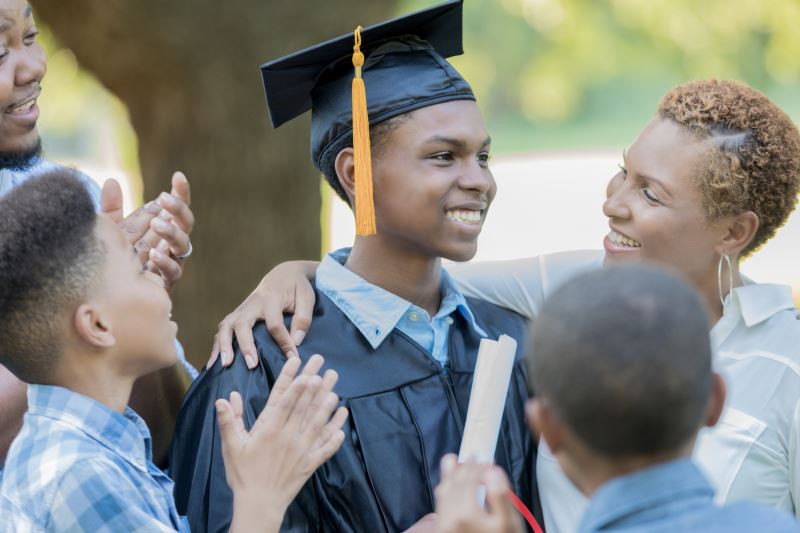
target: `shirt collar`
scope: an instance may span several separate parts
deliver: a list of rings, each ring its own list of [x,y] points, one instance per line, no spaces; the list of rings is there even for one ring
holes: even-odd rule
[[[600,530],[612,523],[618,524],[626,518],[647,510],[654,510],[663,505],[691,499],[697,499],[704,502],[711,502],[715,492],[691,460],[684,458],[657,465],[623,476],[612,479],[601,486],[593,496],[581,522],[580,531],[591,531]]]
[[[781,311],[794,309],[791,286],[777,284],[755,283],[749,280],[745,280],[745,284],[733,289],[731,298],[726,299],[723,312],[727,314],[735,310],[739,311],[747,327],[751,327],[765,321],[774,315]]]
[[[334,302],[337,306],[359,330],[375,350],[396,327],[398,323],[413,304],[390,292],[367,281],[344,266],[351,249],[343,248],[325,256],[317,269],[315,282],[318,289]],[[458,289],[454,281],[446,271],[442,268],[441,279],[442,302],[435,317],[448,316],[454,312],[459,312],[473,331],[482,337],[488,336],[477,323],[463,295]]]
[[[28,385],[28,413],[53,419],[72,426],[117,454],[141,470],[147,471],[147,463],[152,460],[152,446],[150,433],[144,421],[131,409],[127,406],[123,416],[100,402],[62,387],[43,385]]]

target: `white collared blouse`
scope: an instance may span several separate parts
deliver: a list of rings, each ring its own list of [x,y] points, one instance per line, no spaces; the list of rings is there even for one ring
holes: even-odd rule
[[[725,302],[723,316],[710,331],[715,369],[724,376],[728,390],[725,409],[717,426],[702,431],[697,443],[694,457],[715,486],[718,502],[749,500],[800,515],[800,363],[800,315],[794,306],[790,286],[754,283],[747,280],[744,285],[735,289]],[[602,267],[604,253],[600,251],[576,251],[545,255],[527,259],[448,266],[449,270],[464,293],[514,310],[530,318],[535,318],[546,298],[561,284],[583,273]],[[537,461],[537,476],[548,532],[571,532],[576,530],[588,501],[568,480],[542,440]]]

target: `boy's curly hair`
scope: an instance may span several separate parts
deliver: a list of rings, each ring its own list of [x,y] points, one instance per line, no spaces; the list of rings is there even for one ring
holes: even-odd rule
[[[800,133],[789,117],[764,95],[742,83],[731,81],[706,80],[687,83],[674,88],[665,95],[658,107],[658,114],[686,128],[698,139],[709,141],[713,147],[707,164],[699,173],[697,177],[707,217],[712,218],[752,211],[759,217],[759,227],[753,239],[742,252],[743,257],[749,255],[769,240],[786,221],[796,207],[800,185]]]

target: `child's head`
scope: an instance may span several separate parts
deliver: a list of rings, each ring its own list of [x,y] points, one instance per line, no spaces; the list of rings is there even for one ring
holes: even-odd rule
[[[122,231],[110,220],[98,215],[83,182],[73,171],[61,169],[30,180],[0,200],[0,362],[25,382],[67,385],[61,380],[79,365],[102,364],[123,375],[137,376],[171,364],[175,359],[175,325],[169,321],[171,304],[159,276],[145,271]]]
[[[535,397],[530,407],[533,420],[568,475],[584,491],[591,491],[601,475],[619,475],[625,471],[689,454],[701,426],[716,424],[724,401],[724,384],[711,368],[712,360],[706,313],[698,295],[680,279],[652,267],[626,266],[608,268],[582,276],[556,291],[543,308],[533,328],[528,356]]]

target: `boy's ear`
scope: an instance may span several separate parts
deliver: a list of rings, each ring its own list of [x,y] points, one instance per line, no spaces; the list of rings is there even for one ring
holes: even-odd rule
[[[116,344],[116,340],[112,330],[111,324],[107,317],[95,306],[88,303],[84,303],[79,306],[75,312],[74,317],[74,326],[77,333],[82,340],[91,345],[100,348],[108,348],[112,347]]]
[[[526,416],[529,427],[533,433],[546,441],[550,449],[554,455],[561,450],[563,442],[563,434],[561,425],[557,418],[555,418],[546,405],[536,398],[532,398],[527,401],[526,406]]]
[[[335,169],[337,176],[339,182],[350,200],[350,204],[353,205],[353,200],[355,196],[355,177],[354,150],[351,146],[341,150],[337,156],[335,163]]]
[[[726,386],[724,380],[720,374],[712,372],[711,392],[706,411],[704,423],[705,427],[713,427],[719,420],[723,411],[726,397]]]

